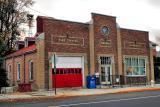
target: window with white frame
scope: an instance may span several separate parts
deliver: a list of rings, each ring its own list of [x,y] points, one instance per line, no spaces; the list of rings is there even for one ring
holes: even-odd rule
[[[7,70],[8,71],[7,74],[8,79],[10,79],[11,69],[11,65],[9,63]]]
[[[137,57],[126,57],[125,59],[126,75],[129,76],[145,76],[146,74],[146,62],[145,58]]]
[[[29,61],[29,79],[32,80],[33,80],[33,61],[31,61],[33,60]]]
[[[17,63],[17,80],[20,80],[20,63]]]

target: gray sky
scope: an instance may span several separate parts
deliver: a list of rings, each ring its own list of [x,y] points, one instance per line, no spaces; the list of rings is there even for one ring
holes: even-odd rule
[[[93,12],[108,15],[116,16],[117,18],[117,23],[121,26],[119,27],[126,28],[135,29],[149,31],[150,33],[150,40],[158,43],[158,37],[160,41],[160,0],[33,0],[36,2],[33,7],[30,7],[35,10],[28,10],[32,13],[35,14],[35,19],[37,15],[49,16],[52,17],[59,19],[75,21],[80,22],[86,22],[90,21],[91,17],[91,12]]]

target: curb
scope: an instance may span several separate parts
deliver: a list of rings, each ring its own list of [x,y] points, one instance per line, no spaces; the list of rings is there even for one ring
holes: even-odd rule
[[[160,89],[160,88],[142,88],[140,89],[136,89],[122,90],[121,91],[106,93],[108,92],[104,93],[106,92],[103,93],[93,94],[77,95],[64,95],[50,96],[45,96],[37,97],[23,98],[17,98],[11,99],[11,98],[3,100],[4,99],[0,100],[0,103],[8,103],[23,102],[21,101],[26,102],[40,101],[49,100],[59,99],[64,98],[62,99],[72,97],[88,96],[100,95],[107,94],[118,94],[125,93],[136,92],[151,91],[159,91]]]
[[[116,92],[111,93],[111,94],[115,94],[126,93],[133,92],[137,92],[150,91],[159,91],[160,89],[160,88],[142,88],[140,89],[133,89],[127,90],[123,90]]]

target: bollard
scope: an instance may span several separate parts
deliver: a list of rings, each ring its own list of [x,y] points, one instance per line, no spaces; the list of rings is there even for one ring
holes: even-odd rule
[[[154,87],[154,82],[155,84],[154,80],[151,80],[151,87]]]

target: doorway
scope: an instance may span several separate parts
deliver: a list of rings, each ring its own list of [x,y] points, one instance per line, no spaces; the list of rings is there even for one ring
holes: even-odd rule
[[[101,73],[100,71],[101,75],[101,84],[105,84],[103,85],[107,84],[106,85],[112,84],[112,70],[111,61],[111,57],[100,57],[100,63],[101,61],[100,66],[101,70],[100,68]]]
[[[107,66],[101,66],[101,83],[104,84],[111,84],[112,77],[111,76],[112,72],[111,74],[111,66],[109,65],[105,65]]]

